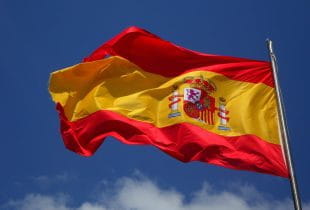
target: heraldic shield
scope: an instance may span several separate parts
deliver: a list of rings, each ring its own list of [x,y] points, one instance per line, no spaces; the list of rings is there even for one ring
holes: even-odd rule
[[[185,77],[183,83],[189,85],[183,89],[183,94],[181,95],[179,94],[177,85],[175,86],[171,96],[168,98],[171,103],[169,105],[171,112],[168,117],[170,118],[175,117],[181,116],[181,113],[178,108],[178,103],[180,103],[183,97],[183,109],[186,115],[208,125],[216,125],[216,117],[220,118],[218,129],[221,130],[231,130],[227,126],[229,119],[227,116],[229,112],[226,109],[226,101],[224,97],[220,97],[218,101],[218,107],[216,107],[216,99],[213,95],[217,89],[215,84],[211,80],[202,78],[204,77],[202,76],[198,77]]]

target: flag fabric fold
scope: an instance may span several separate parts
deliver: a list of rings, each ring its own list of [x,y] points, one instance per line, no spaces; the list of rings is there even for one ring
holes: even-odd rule
[[[283,157],[278,129],[278,118],[271,66],[269,62],[224,56],[205,54],[189,50],[173,44],[137,27],[130,27],[97,49],[81,63],[52,73],[50,79],[49,91],[57,106],[59,113],[62,137],[67,148],[81,155],[92,156],[107,136],[112,136],[124,143],[129,144],[152,145],[173,157],[184,162],[199,161],[235,169],[252,171],[271,174],[284,177],[289,177]]]

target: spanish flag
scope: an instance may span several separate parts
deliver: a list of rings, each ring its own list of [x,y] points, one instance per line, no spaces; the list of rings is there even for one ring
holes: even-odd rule
[[[153,34],[137,27],[130,27],[101,46],[81,63],[52,73],[50,77],[49,91],[59,113],[61,132],[65,146],[69,149],[83,156],[92,156],[107,136],[111,136],[126,144],[139,145],[152,145],[182,162],[199,161],[235,169],[252,171],[285,177],[289,176],[283,155],[280,141],[277,104],[271,67],[269,62],[200,53],[186,49],[164,40]]]

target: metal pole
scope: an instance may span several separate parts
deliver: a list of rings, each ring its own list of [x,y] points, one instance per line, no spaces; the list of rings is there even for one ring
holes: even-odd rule
[[[296,180],[295,174],[292,157],[291,155],[290,148],[288,133],[287,125],[283,104],[283,99],[280,88],[279,84],[278,75],[278,69],[277,64],[276,57],[273,50],[272,41],[268,39],[266,40],[269,51],[272,67],[273,74],[275,83],[275,87],[277,100],[277,104],[279,113],[278,112],[280,124],[281,137],[282,145],[286,162],[286,164],[288,168],[290,176],[290,182],[291,190],[293,198],[295,210],[302,210],[301,201],[298,189],[297,178]]]

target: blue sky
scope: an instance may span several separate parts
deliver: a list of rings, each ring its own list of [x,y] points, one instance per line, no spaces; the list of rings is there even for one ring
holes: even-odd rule
[[[212,54],[226,55],[264,60],[268,59],[265,39],[270,38],[274,41],[275,49],[279,62],[280,80],[284,97],[294,160],[302,197],[306,205],[310,202],[310,186],[309,141],[308,132],[309,107],[308,64],[310,28],[310,4],[309,0],[285,1],[241,1],[217,1],[203,0],[191,1],[111,1],[94,1],[0,0],[0,69],[1,107],[0,200],[0,209],[26,209],[32,205],[53,206],[57,209],[73,208],[82,210],[95,209],[153,209],[142,205],[144,202],[162,205],[162,209],[196,209],[192,206],[218,206],[211,209],[221,209],[223,202],[213,203],[206,198],[227,199],[227,206],[244,205],[238,209],[254,209],[256,203],[267,203],[266,209],[286,208],[291,209],[289,184],[286,179],[262,174],[232,170],[196,162],[184,164],[149,146],[132,146],[124,145],[113,139],[108,139],[93,157],[87,158],[79,156],[65,149],[60,136],[57,115],[47,90],[49,75],[52,71],[78,63],[93,50],[128,26],[135,25],[146,29],[165,39],[187,48]],[[128,194],[129,201],[122,198],[123,193]],[[130,196],[136,197],[136,203],[131,203]]]

